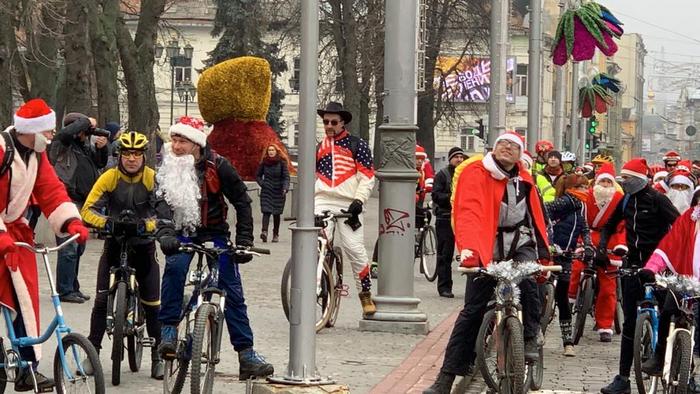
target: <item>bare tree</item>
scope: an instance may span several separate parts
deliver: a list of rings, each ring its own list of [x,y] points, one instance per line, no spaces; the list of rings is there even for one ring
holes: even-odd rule
[[[67,0],[66,15],[66,22],[64,26],[65,51],[65,104],[66,112],[78,112],[92,115],[91,81],[92,77],[92,54],[89,47],[89,27],[88,12],[89,3],[94,0]]]
[[[116,42],[116,25],[119,14],[119,5],[117,1],[109,0],[94,0],[88,2],[90,20],[95,22],[90,24],[90,41],[93,55],[94,69],[97,97],[97,118],[101,125],[110,121],[119,121],[120,117],[119,106],[119,86],[117,77],[119,61]]]

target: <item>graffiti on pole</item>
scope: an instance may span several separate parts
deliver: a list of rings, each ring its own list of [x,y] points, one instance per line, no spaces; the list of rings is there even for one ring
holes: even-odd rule
[[[411,228],[410,216],[408,212],[385,207],[383,214],[383,221],[380,225],[379,231],[379,235],[390,234],[404,236],[407,230]]]

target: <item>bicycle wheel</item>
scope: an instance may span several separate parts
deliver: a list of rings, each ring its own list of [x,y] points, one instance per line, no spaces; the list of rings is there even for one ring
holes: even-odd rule
[[[135,292],[131,299],[132,304],[130,308],[128,320],[131,319],[132,323],[132,327],[131,331],[127,336],[127,348],[129,367],[132,372],[138,372],[141,366],[143,354],[143,350],[144,332],[146,328],[144,320],[145,314],[143,307],[138,296],[138,292]]]
[[[593,278],[585,278],[580,285],[580,286],[576,301],[576,316],[574,328],[574,344],[578,345],[585,329],[586,319],[591,310],[593,304],[594,290]]]
[[[290,300],[291,278],[292,261],[290,257],[285,266],[281,280],[281,299],[284,312],[287,319],[289,321]]]
[[[340,304],[344,291],[344,286],[342,280],[342,254],[336,251],[332,254],[331,260],[328,265],[331,269],[329,272],[333,282],[334,292],[328,319],[326,323],[326,327],[333,327],[336,323],[339,312]]]
[[[539,348],[539,357],[537,362],[532,363],[528,363],[528,371],[529,389],[535,391],[540,390],[543,382],[544,374],[544,351],[542,345]]]
[[[652,394],[656,391],[658,379],[642,372],[642,364],[648,359],[653,356],[652,341],[652,323],[650,314],[647,312],[643,312],[638,315],[635,329],[634,344],[633,365],[637,389],[640,394]]]
[[[316,290],[316,310],[315,314],[316,318],[315,322],[316,332],[318,332],[324,328],[329,321],[336,293],[330,269],[326,261],[324,263],[320,283]],[[291,305],[290,293],[291,289],[291,276],[292,264],[290,259],[287,263],[283,272],[281,284],[281,296],[284,312],[289,322],[289,313]]]
[[[428,226],[426,230],[422,232],[421,241],[421,262],[423,269],[423,273],[425,277],[429,282],[433,282],[437,276],[437,257],[438,259],[436,233],[433,226]]]
[[[688,390],[688,384],[690,376],[692,356],[692,347],[690,334],[684,330],[678,330],[673,342],[673,351],[671,361],[669,379],[666,386],[668,394],[685,394]]]
[[[192,336],[192,354],[190,378],[191,380],[191,394],[209,393],[213,387],[214,372],[216,363],[214,359],[215,355],[215,335],[217,324],[216,314],[217,310],[215,306],[204,302],[197,310],[195,320]]]
[[[497,364],[497,346],[494,334],[496,327],[496,318],[495,311],[491,308],[485,315],[479,330],[476,343],[476,365],[488,387],[493,390],[498,390],[498,376],[499,374]]]
[[[511,316],[506,318],[503,327],[502,339],[505,351],[504,358],[505,371],[501,375],[502,377],[499,382],[499,393],[522,394],[527,387],[525,385],[527,376],[525,374],[524,345],[522,326],[520,322],[517,318]]]
[[[126,302],[127,292],[127,284],[124,282],[119,282],[114,296],[114,305],[113,318],[114,324],[112,334],[112,352],[111,356],[112,364],[112,378],[111,376],[112,385],[117,386],[120,384],[120,370],[121,362],[123,358],[125,329],[127,314]]]
[[[542,312],[540,322],[542,333],[545,334],[548,327],[554,318],[556,305],[554,295],[554,286],[551,282],[547,281],[543,286],[543,293]]]
[[[56,390],[59,394],[85,392],[99,394],[105,394],[105,385],[103,373],[98,353],[86,337],[76,333],[69,333],[62,338],[62,344],[64,357],[61,356],[61,349],[57,346],[54,358],[53,369]],[[93,372],[90,376],[83,372],[83,364],[84,360],[89,361],[93,368]]]
[[[170,360],[164,360],[164,369],[163,390],[164,394],[179,394],[183,389],[190,362],[190,352],[186,348],[192,344],[188,339],[188,332],[187,328],[190,320],[190,313],[186,313],[178,326],[178,345],[177,358]],[[190,295],[185,294],[183,305],[183,311],[187,308]]]

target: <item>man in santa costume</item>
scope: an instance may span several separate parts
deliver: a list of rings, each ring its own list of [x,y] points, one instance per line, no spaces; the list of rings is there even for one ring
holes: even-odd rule
[[[473,162],[464,168],[457,177],[454,187],[453,219],[456,243],[461,255],[461,267],[486,267],[493,261],[531,261],[549,258],[546,228],[542,205],[530,172],[524,169],[521,161],[525,143],[519,134],[507,131],[496,139],[493,152],[486,154],[482,160]],[[449,393],[456,375],[465,375],[473,352],[479,328],[496,285],[496,281],[471,275],[466,282],[470,295],[458,317],[446,349],[443,365],[435,383],[423,393]],[[535,280],[529,279],[520,283],[526,359],[538,358],[538,348],[540,303]]]
[[[679,213],[685,212],[690,206],[692,200],[695,187],[695,177],[688,170],[678,168],[669,176],[668,184],[669,190],[665,193]]]
[[[612,163],[605,163],[600,168],[595,178],[595,184],[589,188],[586,203],[586,210],[587,222],[591,231],[591,239],[594,247],[598,248],[600,241],[600,233],[605,223],[607,223],[617,205],[623,198],[623,193],[617,190],[615,179],[615,171]],[[612,266],[601,265],[597,266],[598,290],[595,308],[595,318],[601,342],[612,342],[613,326],[617,300],[616,295],[616,279],[607,273],[620,263],[619,258],[612,254],[610,256]],[[622,220],[618,225],[615,233],[610,236],[609,244],[614,246],[613,250],[619,253],[626,252],[624,223]],[[572,271],[569,289],[569,299],[575,299],[578,288],[580,275],[585,266],[583,262],[575,259]]]
[[[681,160],[682,159],[680,155],[680,154],[675,151],[669,151],[663,156],[662,161],[664,162],[665,170],[670,173],[674,170]]]
[[[39,301],[37,264],[34,254],[26,249],[15,246],[16,241],[33,244],[33,232],[24,216],[32,195],[46,217],[52,230],[59,236],[79,234],[78,242],[85,244],[89,232],[81,221],[79,212],[69,197],[63,184],[58,178],[48,159],[45,149],[50,141],[56,123],[55,112],[41,99],[33,99],[24,104],[14,116],[14,125],[7,128],[0,139],[0,148],[3,157],[8,154],[13,154],[11,167],[0,176],[0,255],[5,264],[0,266],[0,305],[11,309],[14,317],[13,326],[17,336],[39,336]],[[14,387],[15,391],[33,391],[32,375],[28,368],[22,371]],[[22,359],[31,362],[34,369],[40,357],[41,347],[37,346],[20,348]],[[54,384],[53,380],[35,371],[36,382],[40,391],[49,390]]]

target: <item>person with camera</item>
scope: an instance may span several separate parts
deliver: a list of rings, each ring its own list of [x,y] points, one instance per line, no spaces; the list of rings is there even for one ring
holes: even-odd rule
[[[184,296],[184,286],[193,254],[180,251],[180,242],[200,243],[209,241],[222,248],[229,244],[231,236],[230,228],[226,220],[228,208],[226,200],[236,209],[235,245],[252,246],[254,238],[251,200],[247,193],[247,187],[229,161],[212,150],[207,144],[203,121],[183,115],[170,129],[171,142],[164,145],[163,161],[156,176],[158,184],[156,209],[160,217],[172,219],[159,221],[157,234],[163,253],[167,256],[162,281],[160,319],[162,324],[160,353],[163,358],[171,358],[175,356],[177,341],[177,325],[180,320]],[[218,287],[226,292],[224,312],[231,343],[239,358],[239,379],[245,380],[251,377],[264,377],[274,373],[274,367],[253,349],[253,334],[248,317],[239,265],[251,261],[252,255],[239,255],[221,254],[219,258]]]
[[[69,113],[64,117],[63,128],[56,133],[49,149],[49,158],[55,169],[58,176],[64,184],[72,201],[80,208],[84,203],[94,184],[100,174],[99,170],[107,164],[108,156],[108,131],[96,128],[96,120],[79,113]],[[84,251],[84,246],[73,243],[62,249],[58,253],[56,274],[57,282],[57,289],[61,302],[76,303],[82,303],[90,298],[81,292],[78,276],[80,258]],[[63,242],[65,238],[56,237],[57,244]]]
[[[156,227],[155,192],[155,170],[145,165],[144,154],[148,147],[149,142],[146,136],[137,132],[127,132],[120,135],[117,167],[109,169],[98,178],[82,208],[81,214],[85,223],[95,228],[108,232],[121,225],[119,217],[129,211],[133,213],[133,219],[140,232],[153,233]],[[160,272],[155,253],[156,249],[154,239],[138,238],[129,239],[128,264],[136,270],[136,276],[139,286],[139,294],[144,310],[148,335],[154,339],[156,345],[151,348],[151,377],[158,380],[163,379],[163,363],[156,348],[160,343],[160,324],[158,317],[160,302]],[[88,338],[99,352],[106,328],[106,320],[109,288],[110,268],[119,266],[120,261],[121,243],[112,237],[104,241],[104,246],[97,270],[97,279],[95,300],[90,320],[90,332]]]

